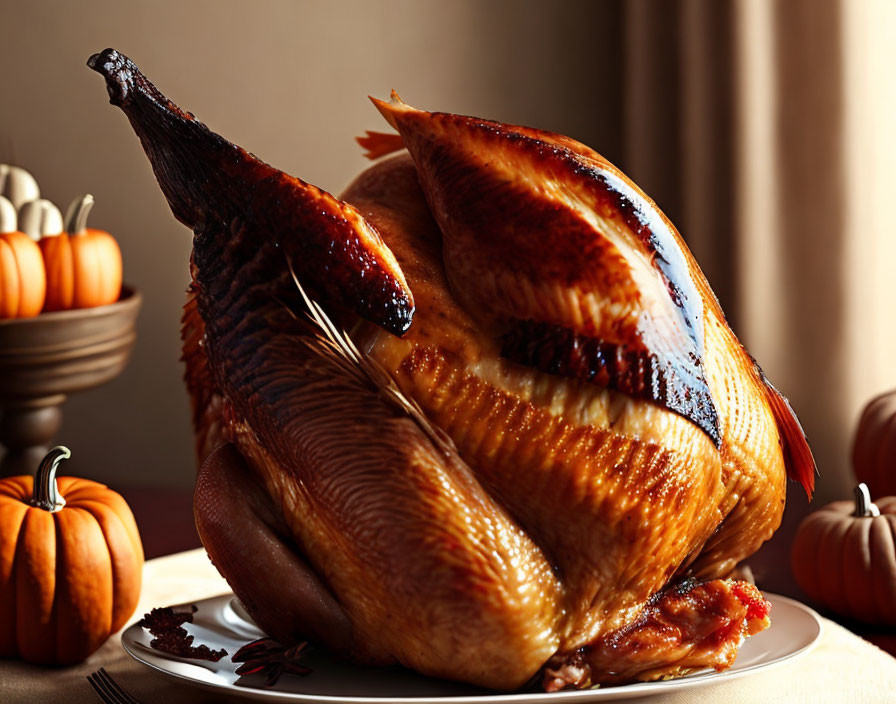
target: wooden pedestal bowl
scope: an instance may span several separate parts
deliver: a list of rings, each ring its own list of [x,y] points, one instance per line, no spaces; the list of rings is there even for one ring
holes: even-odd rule
[[[125,286],[118,302],[105,306],[46,313],[33,318],[0,320],[0,442],[6,451],[0,464],[0,477],[33,473],[61,424],[62,414],[60,407],[69,394],[100,385],[116,377],[125,367],[136,339],[135,323],[142,299],[135,289]]]

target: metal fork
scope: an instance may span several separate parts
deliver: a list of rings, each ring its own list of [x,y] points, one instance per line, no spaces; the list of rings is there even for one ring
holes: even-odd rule
[[[140,704],[140,702],[119,686],[104,668],[100,668],[99,670],[87,676],[88,681],[102,701],[106,704]]]

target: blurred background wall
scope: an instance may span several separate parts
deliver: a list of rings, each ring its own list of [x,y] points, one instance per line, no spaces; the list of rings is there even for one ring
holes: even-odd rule
[[[16,161],[34,172],[48,197],[63,204],[82,191],[97,197],[92,222],[115,233],[123,247],[126,275],[146,296],[134,359],[121,379],[68,401],[60,439],[76,449],[71,471],[116,483],[189,486],[194,472],[187,402],[180,379],[178,325],[191,237],[171,216],[124,116],[107,104],[102,81],[83,66],[89,54],[110,45],[131,56],[167,94],[216,130],[287,171],[337,193],[365,163],[351,137],[384,126],[365,96],[386,96],[392,87],[415,106],[472,114],[564,132],[594,147],[628,172],[677,223],[710,278],[737,333],[800,413],[821,469],[818,502],[849,494],[848,450],[854,420],[866,397],[895,385],[892,265],[896,252],[887,215],[895,191],[891,165],[896,149],[891,123],[896,92],[890,73],[896,6],[883,0],[647,0],[591,2],[435,2],[175,1],[79,4],[2,0],[0,161]],[[805,510],[805,500],[792,502],[794,519]]]

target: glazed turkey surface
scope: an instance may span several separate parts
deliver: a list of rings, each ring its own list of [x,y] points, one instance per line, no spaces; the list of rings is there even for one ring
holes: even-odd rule
[[[743,638],[769,625],[767,605],[754,587],[722,578],[770,537],[780,522],[787,474],[811,490],[815,465],[795,417],[732,333],[706,281],[674,227],[635,185],[591,149],[560,135],[410,107],[398,100],[374,103],[398,133],[359,139],[375,157],[406,148],[363,172],[339,199],[278,171],[216,135],[161,95],[127,58],[109,49],[90,59],[140,138],[176,217],[195,231],[190,295],[184,316],[184,351],[202,469],[196,486],[196,524],[212,559],[262,627],[280,640],[312,638],[363,664],[404,664],[426,674],[508,691],[537,680],[548,690],[647,679],[730,665]]]

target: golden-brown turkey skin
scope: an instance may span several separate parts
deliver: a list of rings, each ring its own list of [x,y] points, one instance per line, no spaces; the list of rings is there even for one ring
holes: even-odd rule
[[[284,644],[311,640],[324,646],[334,653],[350,655],[355,649],[351,623],[332,593],[304,557],[282,515],[263,485],[234,445],[225,442],[210,452],[202,464],[196,482],[194,500],[197,531],[215,565],[239,591],[243,604],[266,633]],[[289,585],[289,599],[281,598],[285,585]],[[251,590],[241,587],[252,584]]]
[[[367,663],[398,662],[430,675],[455,678],[500,689],[511,689],[523,683],[557,647],[558,584],[547,561],[526,535],[473,479],[469,469],[456,455],[444,455],[412,419],[386,401],[368,380],[346,373],[343,362],[310,336],[307,324],[295,320],[288,306],[298,307],[295,288],[282,266],[278,251],[269,245],[260,248],[238,235],[221,250],[196,255],[199,308],[205,321],[210,365],[224,396],[227,432],[256,471],[296,541],[346,613],[353,629],[353,657]],[[234,583],[236,593],[252,591],[251,582]],[[234,296],[234,291],[251,291],[247,296]],[[206,542],[214,559],[215,546]]]
[[[501,359],[498,338],[473,321],[453,299],[437,254],[442,243],[418,202],[414,204],[415,172],[407,157],[398,157],[372,167],[342,195],[379,228],[406,275],[418,305],[413,326],[400,340],[370,325],[356,336],[360,344],[392,373],[401,386],[452,439],[481,482],[506,506],[557,568],[563,587],[562,650],[572,650],[632,620],[645,604],[690,557],[696,557],[708,539],[723,543],[728,531],[736,531],[737,543],[716,559],[701,562],[701,576],[721,576],[769,537],[781,520],[785,474],[774,417],[764,404],[764,388],[731,381],[740,347],[720,346],[714,331],[707,338],[709,382],[732,399],[717,394],[725,431],[721,452],[696,425],[654,403],[635,399],[582,381],[547,374]],[[729,519],[721,536],[712,536],[737,504],[746,520]],[[392,208],[412,214],[399,219]],[[743,425],[748,437],[737,437]]]
[[[731,334],[708,287],[671,225],[640,191],[591,151],[564,137],[476,120],[380,105],[412,152],[363,173],[341,200],[277,171],[213,133],[165,99],[125,57],[109,50],[90,59],[138,133],[176,216],[195,231],[192,296],[184,315],[184,351],[200,456],[224,438],[237,448],[211,452],[197,485],[196,510],[203,541],[217,566],[262,625],[283,637],[317,637],[362,663],[401,663],[424,673],[506,690],[524,685],[550,660],[561,669],[588,652],[589,682],[616,682],[728,661],[737,646],[706,624],[743,624],[743,600],[713,581],[697,586],[689,599],[672,599],[666,585],[690,574],[714,578],[757,548],[781,520],[785,468],[805,482],[808,450],[793,417]],[[381,379],[316,334],[289,269],[388,376]],[[664,643],[655,626],[676,614],[682,617],[679,641]],[[282,588],[257,584],[265,558],[277,562]],[[314,626],[296,624],[295,603],[314,604]],[[425,411],[423,420],[400,398],[394,384]],[[394,136],[370,148],[384,154],[399,143]],[[272,622],[280,612],[292,628]],[[477,202],[476,183],[489,185]]]
[[[687,417],[718,443],[718,417],[703,371],[703,302],[689,274],[681,245],[660,213],[625,177],[593,151],[566,138],[544,132],[453,115],[415,110],[395,98],[392,103],[374,102],[405,139],[434,217],[445,237],[441,256],[455,297],[471,315],[502,335],[502,354],[515,361],[553,373],[579,378],[656,402]]]
[[[424,192],[443,235],[443,261],[452,291],[470,315],[490,321],[499,336],[510,323],[514,346],[508,355],[508,336],[504,333],[501,353],[543,370],[590,381],[651,400],[693,421],[718,443],[725,497],[717,506],[725,521],[691,569],[701,576],[722,575],[757,548],[779,524],[783,507],[785,470],[811,493],[815,464],[794,414],[731,332],[703,274],[673,226],[650,199],[621,172],[591,149],[562,135],[456,115],[421,111],[406,105],[393,93],[392,103],[373,102],[400,133],[413,159]],[[541,339],[545,332],[553,333],[547,344]],[[604,272],[604,278],[588,273],[594,269]],[[621,342],[614,356],[612,342]]]
[[[737,369],[761,387],[762,404],[770,409],[779,428],[787,474],[802,484],[810,497],[814,484],[815,463],[795,415],[734,337],[703,274],[672,223],[634,183],[594,150],[563,135],[448,113],[431,113],[405,105],[393,90],[391,102],[372,100],[390,124],[399,132],[414,161],[422,188],[444,238],[442,256],[452,291],[471,316],[490,321],[504,337],[502,354],[529,366],[619,389],[637,398],[647,398],[693,421],[720,446],[718,399],[706,389],[705,353],[709,326],[719,325],[729,334],[721,343],[739,348]],[[382,135],[383,143],[395,147],[390,135]],[[361,141],[371,151],[369,136]]]
[[[276,275],[270,264],[281,262],[276,249],[266,246],[258,248],[237,236],[220,251],[196,256],[199,307],[205,321],[210,364],[225,399],[224,421],[229,435],[252,466],[303,552],[342,607],[353,628],[353,657],[363,662],[383,664],[396,661],[429,675],[461,679],[500,689],[519,687],[556,648],[557,583],[548,563],[526,535],[473,479],[469,470],[456,456],[445,456],[409,417],[386,402],[369,382],[348,374],[339,359],[326,351],[284,304],[295,304],[296,291],[287,274]],[[229,560],[217,551],[235,540],[204,541],[237,593],[253,593],[251,579],[226,568]],[[240,527],[218,524],[210,530],[240,532]],[[228,291],[259,291],[252,296],[234,297]]]

